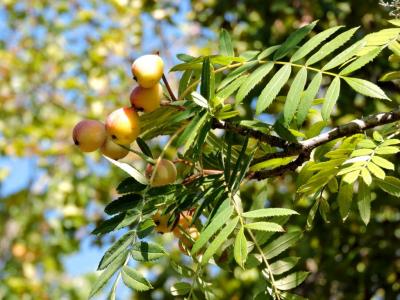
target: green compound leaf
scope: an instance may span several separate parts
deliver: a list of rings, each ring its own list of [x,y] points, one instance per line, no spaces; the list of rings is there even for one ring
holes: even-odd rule
[[[137,291],[145,291],[149,290],[153,288],[149,281],[145,278],[139,273],[132,268],[128,266],[124,266],[122,269],[122,278],[125,284],[129,287]]]
[[[97,269],[99,270],[103,270],[104,269],[112,262],[118,257],[122,256],[126,256],[127,249],[130,245],[132,242],[134,238],[134,232],[130,231],[124,235],[111,246],[106,252],[102,258]]]
[[[320,88],[322,80],[322,72],[321,74],[320,72],[315,75],[305,91],[304,92],[301,97],[300,103],[298,107],[298,111],[296,117],[296,122],[298,126],[301,126],[305,120],[310,109],[312,105],[312,103],[316,96]]]
[[[340,79],[339,77],[335,77],[328,88],[327,92],[325,96],[325,101],[323,105],[321,113],[324,120],[327,121],[330,116],[337,101],[339,96],[340,88]]]
[[[265,209],[260,209],[247,212],[246,212],[241,215],[246,218],[261,218],[268,217],[283,216],[287,216],[299,214],[295,211],[290,209],[282,208],[263,208]]]
[[[304,67],[302,67],[295,77],[291,85],[285,102],[284,109],[284,125],[289,126],[297,110],[301,100],[301,96],[303,92],[306,83],[307,77],[307,69]]]
[[[358,27],[351,29],[342,33],[332,40],[325,44],[314,54],[307,60],[306,65],[311,65],[321,60],[333,52],[338,48],[344,45],[353,35],[358,28]]]
[[[275,257],[277,256],[295,244],[302,236],[302,232],[300,231],[293,231],[284,234],[271,242],[266,246],[263,249],[264,254],[265,252],[266,259],[270,259]]]
[[[278,224],[271,222],[255,222],[253,223],[245,224],[245,226],[247,229],[263,231],[272,232],[284,232],[284,230],[282,226]]]
[[[219,233],[216,237],[210,244],[204,254],[202,258],[201,263],[203,265],[207,264],[209,260],[218,250],[223,243],[224,243],[235,228],[239,220],[239,217],[235,217],[234,219],[230,220],[227,224]]]
[[[352,88],[352,89],[361,94],[370,97],[374,98],[390,100],[383,90],[380,87],[369,81],[357,78],[342,77]]]
[[[302,271],[303,272],[299,272],[293,273],[283,278],[276,281],[275,282],[275,286],[280,290],[289,290],[294,288],[301,284],[307,277],[309,273],[310,272],[306,272]]]
[[[210,240],[214,233],[216,233],[229,219],[233,212],[233,207],[229,206],[216,215],[214,217],[210,224],[200,233],[200,236],[193,246],[191,253],[193,255],[195,254]]]
[[[115,273],[124,263],[127,257],[127,253],[123,254],[125,255],[120,255],[117,259],[113,260],[108,266],[100,275],[97,279],[92,288],[89,295],[89,298],[91,298],[101,290]]]
[[[299,60],[307,55],[323,42],[325,40],[343,26],[336,26],[323,31],[317,34],[308,41],[297,50],[292,57],[290,61],[293,62]]]
[[[220,33],[219,42],[219,50],[222,55],[229,56],[235,56],[235,55],[232,43],[231,38],[228,32],[224,29],[222,29]]]
[[[314,27],[318,21],[315,21],[311,23],[300,28],[291,34],[285,41],[277,51],[276,51],[274,57],[273,55],[273,60],[277,60],[285,56],[299,43],[309,34]]]
[[[260,95],[256,105],[256,114],[260,114],[271,104],[278,94],[284,85],[285,85],[289,78],[291,73],[291,67],[288,63],[276,72],[276,73],[265,87]]]
[[[166,252],[164,248],[158,244],[146,242],[137,242],[132,245],[131,254],[132,258],[138,261],[153,261],[158,259],[166,255]]]
[[[374,178],[374,182],[384,191],[389,194],[396,197],[400,197],[400,179],[390,176],[386,176],[384,180],[378,178]]]
[[[247,250],[247,241],[244,233],[244,229],[245,228],[241,227],[235,239],[234,248],[234,257],[237,264],[243,268],[244,268],[244,264],[246,261],[248,253]]]
[[[240,87],[237,94],[235,103],[238,104],[242,102],[243,100],[256,85],[262,81],[265,77],[270,72],[274,65],[272,62],[268,62],[259,67],[248,76],[244,82]]]

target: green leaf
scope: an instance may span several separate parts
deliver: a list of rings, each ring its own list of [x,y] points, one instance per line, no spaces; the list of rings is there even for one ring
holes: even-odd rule
[[[313,124],[312,125],[305,133],[307,139],[314,137],[320,134],[323,129],[327,126],[327,122],[323,121],[320,121]]]
[[[241,66],[229,73],[225,79],[219,84],[218,89],[219,90],[223,89],[227,85],[247,71],[258,65],[260,63],[257,61],[251,61],[245,63]]]
[[[314,27],[318,21],[315,21],[311,23],[300,28],[291,34],[285,41],[281,46],[275,53],[273,57],[273,60],[277,60],[287,55],[289,52],[291,50],[307,36],[311,31]]]
[[[193,255],[195,254],[210,240],[214,233],[216,233],[229,219],[233,212],[233,207],[229,206],[216,215],[214,217],[210,224],[200,233],[200,236],[193,246],[191,253]]]
[[[216,95],[217,98],[224,100],[231,96],[246,80],[248,77],[248,75],[244,75],[240,77],[230,83],[218,92]]]
[[[315,193],[311,201],[314,201],[314,203],[308,214],[306,222],[306,230],[308,231],[312,229],[315,216],[317,211],[319,207],[320,202],[316,199],[317,195],[317,193]]]
[[[384,140],[384,139],[381,134],[377,131],[374,131],[373,134],[373,139],[378,142],[383,142]]]
[[[361,180],[359,180],[359,184],[357,198],[357,202],[360,215],[361,218],[365,224],[366,225],[368,225],[370,219],[371,209],[371,204],[370,206],[371,200],[371,193],[367,185]]]
[[[376,148],[376,144],[371,140],[369,139],[365,139],[361,141],[356,145],[361,148],[367,148],[374,149]]]
[[[181,54],[177,54],[176,57],[180,60],[184,62],[188,62],[193,60],[194,59],[196,58],[190,55],[179,53]]]
[[[342,177],[342,181],[347,182],[345,183],[351,184],[355,182],[358,178],[360,174],[360,169],[357,170],[349,172]]]
[[[300,258],[301,257],[287,257],[270,264],[270,268],[271,272],[275,275],[279,275],[284,273],[292,269],[298,262]]]
[[[166,255],[166,250],[165,252],[164,248],[159,245],[154,243],[150,243],[141,241],[142,242],[137,242],[132,245],[131,254],[132,258],[138,261],[153,261],[158,259]]]
[[[201,262],[202,266],[203,265],[207,264],[209,260],[218,250],[223,243],[224,243],[235,228],[239,220],[239,217],[235,217],[235,218],[229,221],[226,225],[219,233],[207,248],[203,255]],[[193,255],[193,250],[192,253]]]
[[[266,86],[259,97],[256,106],[256,114],[260,114],[262,112],[271,104],[278,94],[289,78],[291,73],[291,66],[288,64],[279,69]]]
[[[171,286],[170,291],[173,297],[174,296],[183,296],[189,293],[192,287],[189,283],[185,282],[178,282],[180,283],[176,283]]]
[[[147,156],[151,158],[153,158],[152,152],[151,152],[150,148],[142,138],[138,137],[136,138],[136,142],[142,152]]]
[[[267,217],[284,216],[297,215],[299,214],[295,211],[290,209],[282,208],[262,208],[264,209],[260,209],[247,212],[243,213],[242,216],[246,218],[262,218]]]
[[[235,191],[235,187],[238,187],[240,184],[241,177],[237,175],[239,171],[243,172],[242,163],[246,163],[246,151],[248,144],[249,138],[250,137],[246,136],[242,144],[242,148],[238,156],[234,168],[233,166],[232,172],[229,179],[228,186],[229,187],[231,191]],[[245,168],[244,172],[246,172],[248,166],[246,165],[243,167]],[[248,159],[247,162],[249,163]]]
[[[144,185],[148,185],[148,181],[146,177],[140,172],[137,169],[126,163],[119,162],[108,157],[104,156],[105,158],[119,168],[127,173],[137,181],[140,183]]]
[[[363,156],[372,154],[374,151],[374,150],[366,148],[367,149],[359,149],[355,150],[351,153],[351,157]]]
[[[342,181],[339,188],[339,192],[337,198],[337,202],[338,200],[340,214],[342,218],[343,222],[344,221],[346,220],[348,216],[350,211],[353,194],[353,186],[352,184],[348,184],[343,181]]]
[[[355,91],[363,95],[374,98],[390,100],[385,93],[380,87],[369,81],[357,78],[342,77]]]
[[[372,50],[366,54],[360,57],[350,64],[339,73],[339,75],[345,75],[350,73],[361,68],[365,65],[369,63],[371,61],[381,52],[382,48],[378,47]]]
[[[298,126],[301,126],[305,120],[307,116],[308,112],[312,105],[312,102],[317,94],[320,88],[322,79],[322,73],[318,72],[313,78],[307,88],[304,92],[301,97],[300,103],[298,107],[298,111],[296,116],[297,122],[296,122]]]
[[[327,43],[325,44],[315,53],[307,60],[306,65],[311,65],[321,60],[333,52],[338,48],[344,45],[353,35],[358,28],[359,27],[356,27],[342,33]]]
[[[228,32],[224,29],[222,29],[220,33],[219,40],[219,51],[222,55],[231,56],[235,56],[234,50],[232,44],[231,38]]]
[[[271,222],[255,222],[253,223],[245,224],[245,227],[248,229],[263,231],[272,232],[284,232],[284,230],[282,226],[278,224]]]
[[[244,268],[244,264],[246,261],[248,253],[247,250],[247,241],[244,233],[244,229],[245,228],[241,227],[235,239],[234,248],[234,257],[237,264],[243,268]]]
[[[400,139],[387,139],[389,140],[385,140],[381,145],[381,146],[385,146],[396,145],[400,144]]]
[[[137,229],[137,236],[141,239],[145,238],[147,236],[152,233],[155,227],[155,224],[153,220],[151,219],[144,219],[138,224]]]
[[[264,254],[265,252],[266,259],[270,259],[275,257],[277,256],[295,244],[302,236],[302,232],[300,231],[293,231],[284,234],[271,242],[266,246],[263,249]]]
[[[130,245],[132,242],[134,238],[134,232],[130,231],[125,234],[112,245],[106,252],[102,258],[97,269],[98,270],[102,270],[105,268],[112,262],[117,258],[121,256],[125,256],[126,258],[127,249]]]
[[[124,212],[130,209],[137,207],[139,203],[140,204],[142,200],[142,196],[138,194],[125,194],[107,205],[104,210],[108,215],[112,215],[117,213]]]
[[[355,56],[358,50],[362,48],[365,44],[365,41],[361,40],[351,46],[347,48],[331,59],[327,64],[323,66],[322,70],[326,71],[327,70],[334,68],[344,63],[354,56]]]
[[[386,176],[384,180],[382,180],[378,178],[374,178],[374,182],[384,191],[387,193],[396,197],[400,197],[400,179],[395,177],[390,176]]]
[[[124,263],[127,257],[127,252],[125,255],[121,255],[111,262],[106,269],[102,272],[93,285],[89,295],[89,298],[91,298],[100,291],[114,274]]]
[[[267,58],[267,57],[273,53],[282,46],[280,45],[276,45],[274,46],[268,47],[268,48],[264,50],[258,55],[257,59],[260,60]]]
[[[141,213],[137,210],[130,210],[125,213],[118,214],[111,218],[104,221],[97,226],[92,232],[92,234],[103,234],[111,232],[127,226],[135,222],[138,218],[140,214]]]
[[[183,152],[185,153],[193,143],[193,142],[197,136],[201,127],[203,126],[207,119],[207,114],[203,111],[195,116],[182,133],[179,137],[176,142],[178,147],[184,144],[184,148]]]
[[[251,166],[250,170],[252,171],[256,171],[264,169],[270,169],[288,164],[289,163],[294,160],[296,156],[289,156],[291,157],[280,158],[276,158],[267,160],[256,164]]]
[[[303,66],[296,75],[291,85],[285,102],[284,109],[284,124],[288,127],[295,114],[301,100],[301,96],[303,92],[307,79],[307,69]]]
[[[323,31],[317,34],[308,41],[297,50],[292,57],[290,61],[294,62],[306,56],[325,40],[335,32],[343,26],[336,26]]]
[[[377,165],[385,169],[394,170],[394,168],[395,168],[393,163],[379,156],[374,155],[372,158],[372,162],[373,162]]]
[[[149,281],[134,269],[128,266],[124,266],[122,269],[122,278],[124,282],[126,285],[134,290],[139,291],[145,291],[149,290],[153,288]]]
[[[385,155],[391,154],[395,154],[399,152],[400,152],[400,149],[398,147],[390,146],[379,146],[375,151],[376,154]]]
[[[385,173],[380,167],[375,164],[371,162],[368,162],[367,165],[367,167],[372,174],[378,178],[383,180],[384,178],[385,180]]]
[[[195,273],[192,269],[182,264],[179,264],[172,260],[170,260],[170,265],[175,272],[184,277],[193,277]]]
[[[185,71],[184,71],[179,82],[178,93],[178,97],[181,98],[183,94],[191,83],[193,78],[194,75],[195,77],[195,72],[192,70],[187,70]]]
[[[369,186],[372,182],[372,178],[371,174],[368,170],[367,168],[362,168],[361,171],[361,176],[364,182]]]
[[[307,272],[302,271],[300,272],[293,273],[283,278],[276,281],[275,282],[275,286],[280,290],[289,290],[294,288],[301,284],[307,277],[309,273]]]
[[[326,122],[330,116],[337,101],[339,96],[340,88],[340,79],[339,77],[335,77],[328,88],[327,92],[325,96],[325,101],[322,107],[322,112],[321,110],[322,117]]]
[[[389,72],[380,77],[379,81],[383,81],[384,82],[388,81],[399,80],[400,78],[400,71],[392,71],[394,72]]]
[[[267,62],[259,67],[254,71],[247,78],[241,86],[237,94],[235,103],[238,104],[242,102],[243,100],[254,87],[264,79],[271,70],[273,68],[274,64],[271,62]]]
[[[202,69],[201,79],[200,92],[201,95],[208,100],[212,99],[211,94],[211,68],[212,68],[209,57],[205,57],[203,62]]]
[[[136,192],[139,192],[145,189],[146,187],[147,186],[140,183],[135,179],[131,177],[129,177],[125,179],[118,185],[117,190],[117,192],[120,194]]]
[[[191,94],[194,102],[198,105],[203,108],[208,109],[209,107],[207,99],[206,99],[200,94],[196,92],[192,92]]]

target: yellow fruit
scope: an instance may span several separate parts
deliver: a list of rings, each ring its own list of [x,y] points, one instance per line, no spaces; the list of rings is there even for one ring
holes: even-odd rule
[[[23,258],[27,253],[28,251],[25,245],[20,243],[17,243],[12,246],[12,252],[13,256],[19,259]]]
[[[96,150],[102,146],[105,141],[107,136],[104,124],[96,120],[84,120],[76,124],[73,130],[73,140],[75,144],[79,147],[81,151],[86,152],[91,152]]]
[[[171,184],[175,182],[177,177],[177,171],[175,166],[174,163],[166,159],[162,159],[158,165],[158,166],[155,172],[156,172],[152,181],[150,184],[155,187],[160,186]],[[148,178],[151,178],[154,166],[150,165],[148,165],[146,170],[146,174]]]
[[[157,84],[161,78],[163,74],[163,70],[164,64],[162,59],[157,55],[144,55],[135,60],[131,67],[131,70],[133,75],[139,84],[141,86],[145,88],[149,88]]]
[[[106,141],[102,146],[100,149],[102,154],[106,156],[115,160],[121,159],[122,158],[126,156],[129,152],[130,151],[122,147],[118,144],[114,143],[110,137],[107,137]],[[129,144],[125,146],[129,147]]]
[[[149,88],[144,88],[140,86],[136,87],[131,93],[130,97],[130,101],[133,107],[137,109],[141,109],[145,112],[151,112],[155,110],[160,106],[161,98],[163,94],[161,85],[159,83]]]
[[[130,107],[124,107],[126,108],[121,108],[114,111],[107,117],[106,124],[106,129],[108,133],[111,137],[114,142],[118,144],[127,145],[133,142],[138,136],[140,134],[139,117],[137,113],[134,108]]]
[[[188,211],[183,211],[180,215],[178,224],[177,225],[173,230],[174,235],[179,238],[183,235],[182,234],[181,230],[185,230],[189,228],[191,226],[193,214],[194,214],[194,210],[186,210]]]
[[[155,228],[157,232],[163,234],[169,232],[171,232],[175,224],[168,224],[168,223],[170,216],[168,215],[160,215],[162,214],[158,211],[155,215],[152,216],[152,218],[156,226]]]

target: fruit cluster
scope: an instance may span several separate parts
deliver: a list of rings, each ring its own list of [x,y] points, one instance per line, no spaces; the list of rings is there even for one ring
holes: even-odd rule
[[[169,224],[169,220],[171,216],[167,214],[162,215],[160,211],[159,211],[153,216],[153,220],[156,226],[156,231],[162,234],[172,232],[174,236],[178,238],[178,244],[179,248],[182,253],[187,254],[191,249],[194,243],[199,237],[199,232],[197,228],[192,224],[192,220],[194,212],[193,210],[188,210],[179,214],[173,224]]]
[[[96,120],[82,120],[73,128],[73,139],[75,144],[84,152],[92,152],[100,149],[102,154],[115,160],[125,157],[129,152],[129,145],[140,135],[139,117],[137,111],[152,112],[160,106],[162,95],[162,88],[159,82],[163,75],[164,62],[158,55],[144,55],[135,60],[131,67],[132,75],[139,85],[133,89],[130,95],[130,100],[131,106],[120,108],[112,112],[106,119],[105,124]]]

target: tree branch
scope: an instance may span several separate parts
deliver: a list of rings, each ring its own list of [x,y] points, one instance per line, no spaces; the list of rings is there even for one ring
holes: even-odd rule
[[[341,125],[327,132],[306,140],[299,142],[300,147],[290,145],[283,151],[268,154],[260,158],[254,159],[252,163],[253,165],[266,160],[274,158],[280,158],[298,155],[297,158],[288,164],[268,170],[263,170],[249,173],[247,178],[260,180],[281,175],[289,171],[293,171],[309,159],[312,150],[319,146],[339,138],[349,136],[366,131],[367,130],[379,126],[395,122],[400,120],[400,109],[389,112],[376,114],[368,116],[362,119],[356,119],[347,124]]]
[[[217,119],[213,119],[212,128],[216,128],[228,130],[244,136],[248,136],[256,139],[262,142],[268,143],[270,145],[274,147],[286,148],[290,146],[293,147],[297,147],[294,145],[300,146],[300,145],[285,140],[276,136],[266,134],[259,131],[238,125],[227,122],[221,123]]]
[[[383,113],[379,113],[372,115],[366,117],[366,118],[354,120],[349,123],[339,126],[333,129],[326,133],[317,136],[307,140],[300,142],[303,149],[313,149],[319,146],[335,139],[360,133],[372,128],[390,123],[392,123],[400,120],[400,109],[389,112]]]

